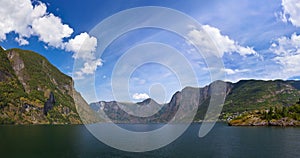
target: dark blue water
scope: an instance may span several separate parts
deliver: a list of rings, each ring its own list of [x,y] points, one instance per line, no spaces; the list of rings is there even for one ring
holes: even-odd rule
[[[198,138],[199,124],[194,124],[177,140],[165,147],[157,150],[143,153],[133,153],[120,151],[107,146],[96,139],[81,125],[73,126],[0,126],[0,157],[7,158],[14,157],[31,158],[36,157],[41,158],[74,157],[91,158],[95,157],[104,158],[128,158],[132,157],[136,158],[147,157],[194,158],[211,157],[215,158],[224,157],[234,158],[247,157],[252,158],[256,157],[271,158],[300,158],[300,128],[258,127],[230,127],[222,123],[217,123],[211,132],[205,138]],[[128,126],[128,129],[155,129],[157,125],[121,125]]]

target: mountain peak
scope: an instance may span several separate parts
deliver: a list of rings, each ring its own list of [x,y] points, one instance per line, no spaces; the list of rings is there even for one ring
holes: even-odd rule
[[[141,105],[145,105],[155,103],[153,104],[158,104],[155,100],[151,98],[148,98],[140,102],[138,102],[135,104]]]
[[[126,123],[143,123],[156,122],[163,123],[168,121],[176,113],[178,108],[184,103],[186,107],[190,104],[197,104],[198,110],[194,120],[202,120],[204,117],[210,103],[213,85],[220,83],[222,87],[226,88],[226,99],[223,106],[223,113],[232,113],[241,112],[249,110],[257,110],[269,108],[271,106],[289,106],[295,104],[299,100],[300,94],[300,81],[290,81],[276,80],[272,81],[256,80],[242,80],[235,83],[220,81],[215,81],[208,85],[201,88],[193,87],[187,87],[175,93],[169,103],[163,104],[161,110],[156,114],[150,117],[142,118],[132,116],[127,114],[119,108],[117,108],[117,104],[103,104],[106,108],[106,112],[115,122]],[[139,105],[147,105],[153,103],[158,104],[153,99],[149,98],[137,103]],[[184,117],[185,113],[179,115]]]

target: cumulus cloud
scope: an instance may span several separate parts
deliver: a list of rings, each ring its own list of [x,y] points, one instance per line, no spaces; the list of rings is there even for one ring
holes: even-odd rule
[[[291,77],[300,75],[300,36],[295,33],[293,33],[290,37],[286,37],[284,36],[279,38],[274,42],[271,45],[270,50],[277,56],[273,58],[274,61],[280,65],[281,65],[282,71],[279,73],[283,76],[282,77],[286,79]]]
[[[103,65],[102,60],[100,59],[96,59],[92,60],[89,60],[84,62],[83,67],[81,68],[77,71],[76,71],[74,76],[72,77],[77,80],[84,79],[84,75],[88,74],[86,75],[94,74],[97,68],[98,67]]]
[[[73,33],[73,29],[68,26],[67,24],[63,24],[60,18],[53,15],[54,14],[48,14],[50,15],[46,15],[40,18],[34,19],[32,25],[32,29],[35,35],[39,36],[39,40],[44,42],[48,44],[49,46],[53,46],[57,48],[63,48],[63,39],[69,37]]]
[[[39,40],[47,44],[56,48],[60,48],[75,52],[76,56],[91,59],[93,55],[85,55],[94,51],[97,45],[97,41],[95,37],[91,37],[85,32],[78,35],[66,42],[69,37],[74,33],[73,29],[68,25],[63,23],[60,17],[58,17],[51,13],[47,13],[47,6],[41,2],[37,2],[34,6],[30,0],[13,0],[9,1],[5,0],[0,0],[1,5],[6,7],[0,7],[0,41],[5,40],[7,34],[12,32],[16,33],[18,37],[14,39],[21,45],[25,45],[30,43],[26,40],[32,36],[38,36]]]
[[[286,56],[298,54],[300,50],[299,51],[300,45],[300,35],[298,35],[295,33],[293,33],[290,38],[284,36],[279,38],[274,42],[273,42],[271,46],[271,50],[277,55],[282,56]]]
[[[28,38],[34,35],[39,37],[39,40],[44,42],[51,46],[58,48],[63,48],[63,39],[69,37],[73,33],[73,29],[68,26],[67,24],[63,24],[60,18],[50,13],[46,13],[47,7],[44,3],[39,2],[38,1],[36,5],[32,5],[31,0],[9,0],[11,1],[4,0],[0,0],[1,5],[6,7],[0,7],[0,21],[1,19],[0,28],[0,41],[6,39],[6,35],[11,32],[16,33],[18,37],[14,39],[21,45],[26,45],[30,43],[24,38]]]
[[[90,35],[85,32],[75,36],[75,38],[74,39],[70,39],[66,44],[66,50],[74,52],[74,53],[73,57],[76,59],[88,59],[86,60],[95,59],[94,52],[96,49],[97,44],[97,40],[95,37],[91,37]]]
[[[98,66],[102,66],[102,62],[101,59],[95,59],[97,60],[92,60],[84,63],[84,67],[80,70],[85,74],[93,74],[96,70]]]
[[[23,37],[16,37],[15,40],[16,41],[21,45],[27,45],[30,43]]]
[[[96,59],[95,55],[95,51],[97,46],[97,40],[96,38],[89,35],[89,34],[85,32],[76,36],[72,39],[71,39],[66,43],[65,44],[65,50],[74,52],[73,57],[73,58],[77,59],[81,59],[84,63],[82,68],[76,71],[75,74],[74,78],[79,79],[84,79],[84,75],[89,75],[94,74],[97,68],[98,67],[103,65],[103,63],[101,59]]]
[[[41,42],[46,43],[45,47],[51,46],[57,48],[65,50],[74,53],[72,58],[78,59],[82,59],[84,64],[82,68],[76,73],[81,76],[85,74],[90,74],[94,73],[97,67],[102,65],[101,59],[96,59],[94,54],[97,44],[97,39],[91,36],[85,32],[75,36],[72,40],[70,38],[74,31],[68,24],[64,24],[60,18],[51,13],[47,13],[47,5],[41,2],[36,2],[34,6],[30,0],[0,0],[0,5],[6,7],[0,7],[0,41],[6,40],[6,35],[13,32],[17,35],[14,40],[20,44],[18,45],[28,45],[29,43],[28,39],[32,36],[37,36]]]
[[[149,98],[150,98],[148,94],[144,93],[136,93],[134,94],[133,94],[132,98],[136,100],[143,100]]]
[[[231,39],[227,36],[226,35],[222,35],[220,30],[214,27],[207,25],[203,25],[203,30],[192,29],[188,34],[189,39],[190,37],[190,42],[196,45],[202,49],[206,51],[204,52],[216,53],[214,47],[217,46],[219,51],[222,54],[215,54],[221,57],[226,53],[234,53],[234,52],[238,53],[242,56],[251,55],[258,55],[258,53],[252,48],[248,47],[244,47],[240,45],[235,41]],[[207,38],[209,38],[210,36],[211,40]]]
[[[38,4],[34,6],[32,5],[30,0],[0,0],[0,4],[5,7],[0,7],[0,41],[6,39],[6,34],[11,33],[9,32],[14,32],[20,36],[21,37],[30,37],[33,32],[30,26],[32,25],[33,20],[41,17],[45,15],[46,13],[46,5],[42,3],[38,3]]]
[[[281,13],[281,18],[283,22],[291,22],[294,26],[299,27],[300,27],[300,1],[298,0],[282,0],[282,3],[283,13]]]

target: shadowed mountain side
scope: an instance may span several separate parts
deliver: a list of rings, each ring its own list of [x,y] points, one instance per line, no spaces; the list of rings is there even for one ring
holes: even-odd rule
[[[218,82],[223,83],[225,89],[213,94],[213,98],[217,97],[219,92],[221,96],[227,96],[222,109],[221,117],[227,113],[236,113],[250,110],[267,109],[270,107],[281,106],[291,106],[297,101],[300,96],[300,82],[291,80],[286,81],[280,80],[269,81],[257,80],[242,80],[236,83],[217,81],[207,86],[200,88],[193,88],[192,92],[189,87],[185,88],[180,92],[175,93],[169,103],[163,104],[159,112],[149,117],[138,117],[130,115],[120,108],[125,103],[119,103],[115,101],[108,102],[102,101],[90,104],[93,110],[98,111],[104,111],[113,122],[124,123],[162,123],[169,122],[176,114],[181,106],[183,106],[183,110],[178,113],[178,116],[189,118],[187,116],[193,117],[188,113],[194,110],[188,109],[187,106],[196,105],[198,109],[194,121],[199,121],[203,120],[207,112],[208,106],[217,100],[212,99],[212,85]],[[209,117],[219,117],[219,115],[216,116],[216,112],[212,112],[206,116],[209,121]],[[148,101],[153,99],[149,99],[137,104],[145,106]],[[221,101],[222,97],[217,98]],[[137,105],[131,103],[131,106]]]
[[[153,104],[159,104],[151,99],[147,99],[142,102],[136,104],[130,103],[125,103],[113,101],[109,102],[100,101],[100,102],[89,104],[94,111],[101,112],[103,111],[113,122],[118,123],[165,123],[170,121],[175,123],[188,122],[192,121],[195,115],[199,115],[201,113],[197,113],[197,109],[200,104],[200,108],[204,102],[210,99],[210,85],[203,88],[199,88],[187,87],[182,90],[175,93],[172,97],[169,103],[164,104],[159,106],[162,108],[156,113],[151,116],[147,117],[139,117],[134,115],[134,109],[131,114],[127,113],[124,109],[127,106],[127,110],[135,107],[142,106],[149,106],[150,109]]]

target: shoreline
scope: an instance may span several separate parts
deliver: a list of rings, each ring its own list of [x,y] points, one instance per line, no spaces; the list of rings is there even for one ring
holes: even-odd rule
[[[295,120],[291,118],[285,117],[280,119],[276,119],[266,120],[255,117],[251,118],[243,119],[234,119],[230,121],[228,121],[228,126],[261,126],[278,127],[300,127],[300,121]]]
[[[205,123],[223,123],[227,125],[228,126],[232,126],[232,127],[236,126],[241,127],[300,127],[300,122],[292,119],[290,118],[284,118],[277,120],[273,119],[269,121],[265,120],[260,120],[256,118],[255,119],[249,120],[234,119],[229,121],[221,120],[217,120],[216,122],[212,121],[208,121]],[[89,125],[87,124],[79,123],[81,124],[0,124],[0,127],[7,126],[64,126]],[[159,125],[168,124],[168,123],[169,122],[158,122],[144,123],[140,123],[120,122],[116,123],[112,122],[99,122],[97,123],[124,125],[124,124],[133,125]],[[202,120],[200,121],[194,121],[190,123],[169,123],[169,124],[175,124],[173,125],[180,124],[201,124],[205,122]]]

